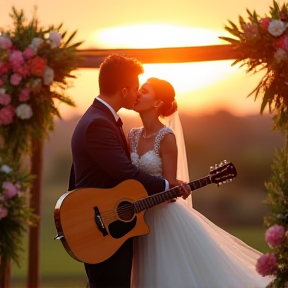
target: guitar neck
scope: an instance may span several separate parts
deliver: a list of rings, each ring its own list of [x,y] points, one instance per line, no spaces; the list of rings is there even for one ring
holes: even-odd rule
[[[140,200],[136,201],[133,205],[134,205],[134,209],[136,213],[140,213],[141,211],[146,210],[164,202],[171,199],[176,198],[181,196],[180,190],[179,186],[177,186],[173,188],[163,192],[152,195]],[[193,191],[200,188],[212,183],[210,176],[207,176],[188,183],[180,186],[190,185],[191,191]]]

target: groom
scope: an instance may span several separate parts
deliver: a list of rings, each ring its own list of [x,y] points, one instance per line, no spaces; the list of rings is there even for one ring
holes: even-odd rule
[[[126,179],[135,179],[142,183],[149,195],[166,190],[170,184],[164,179],[151,176],[136,168],[130,161],[130,152],[122,128],[122,122],[117,113],[120,108],[132,109],[137,97],[139,82],[138,76],[143,73],[143,67],[136,59],[118,55],[111,55],[106,58],[100,67],[99,76],[99,87],[100,93],[79,121],[72,136],[71,142],[73,163],[69,181],[69,190],[88,187],[105,188],[110,188],[114,187]],[[87,276],[88,276],[90,288],[129,288],[132,262],[133,246],[133,239],[131,238],[124,243],[114,255],[104,262],[97,264],[90,264],[84,263]],[[170,183],[171,186],[179,184],[177,183]],[[108,191],[106,197],[110,197]]]

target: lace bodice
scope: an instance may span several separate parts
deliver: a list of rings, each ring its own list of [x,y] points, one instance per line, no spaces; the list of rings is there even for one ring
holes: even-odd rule
[[[137,152],[137,148],[140,137],[142,133],[143,127],[139,128],[132,128],[129,133],[128,136],[130,142],[131,148],[131,160],[134,165],[148,173],[154,176],[162,176],[162,163],[161,159],[159,155],[160,143],[161,141],[167,133],[174,133],[169,127],[164,127],[159,130],[155,138],[154,145],[153,149],[140,156],[139,156]]]

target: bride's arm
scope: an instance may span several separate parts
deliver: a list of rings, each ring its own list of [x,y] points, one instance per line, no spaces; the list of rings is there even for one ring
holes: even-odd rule
[[[162,162],[162,173],[164,178],[168,180],[169,183],[173,185],[173,186],[178,185],[177,179],[177,153],[178,155],[176,141],[174,134],[170,133],[165,135],[161,142],[160,147],[159,154],[161,158]]]
[[[175,135],[171,133],[165,135],[161,142],[160,147],[159,154],[161,158],[162,162],[162,173],[164,178],[168,180],[170,187],[172,187],[180,185],[184,183],[186,183],[181,180],[177,180],[177,159],[178,153]],[[185,185],[180,187],[180,191],[182,195],[182,198],[185,199],[190,195],[191,191],[190,187],[187,185]]]

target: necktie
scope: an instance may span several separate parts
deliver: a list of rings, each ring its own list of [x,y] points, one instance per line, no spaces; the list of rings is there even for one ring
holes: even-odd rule
[[[126,138],[122,127],[123,125],[123,123],[120,117],[119,117],[117,121],[117,125],[120,129],[122,138],[125,145],[125,148],[127,156],[130,158],[130,155],[128,147]]]

